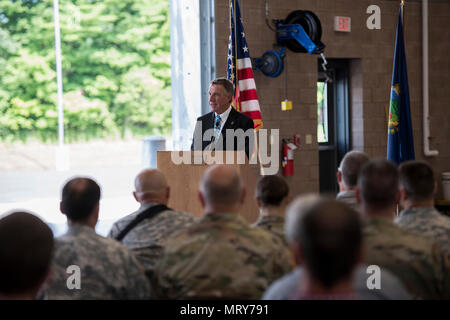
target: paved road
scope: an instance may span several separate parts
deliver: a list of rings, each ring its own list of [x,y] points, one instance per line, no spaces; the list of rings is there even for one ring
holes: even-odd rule
[[[102,195],[100,213],[100,218],[101,222],[97,229],[104,229],[106,224],[110,224],[119,218],[137,209],[138,205],[132,196],[134,178],[141,168],[136,166],[132,167],[102,168],[83,169],[63,171],[50,170],[44,171],[12,172],[0,172],[0,213],[16,208],[20,208],[32,211],[36,213],[49,223],[58,225],[65,223],[65,217],[59,212],[60,190],[65,181],[71,177],[78,175],[88,176],[93,178],[98,182],[102,189]]]
[[[142,167],[142,141],[138,139],[124,141],[98,141],[66,145],[70,158],[71,170],[55,171],[55,156],[58,146],[35,143],[30,143],[26,145],[18,144],[7,146],[0,144],[0,215],[8,210],[20,208],[35,212],[51,225],[56,234],[60,234],[64,230],[65,218],[59,211],[60,192],[63,184],[68,179],[76,175],[80,175],[93,177],[100,185],[102,189],[102,196],[100,208],[100,221],[97,227],[97,231],[105,235],[113,221],[137,209],[138,205],[132,196],[134,178]]]

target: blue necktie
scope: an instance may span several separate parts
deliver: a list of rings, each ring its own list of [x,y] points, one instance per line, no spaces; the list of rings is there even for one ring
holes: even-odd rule
[[[215,141],[217,141],[220,135],[220,131],[221,123],[222,119],[221,119],[220,115],[216,115],[216,117],[214,125]]]

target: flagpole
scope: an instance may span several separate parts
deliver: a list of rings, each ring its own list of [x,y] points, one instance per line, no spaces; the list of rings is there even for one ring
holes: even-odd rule
[[[57,99],[58,121],[58,136],[59,144],[56,153],[56,169],[60,171],[61,170],[67,170],[69,166],[68,154],[64,144],[64,120],[63,97],[62,68],[61,57],[61,47],[60,30],[59,7],[59,0],[53,0],[55,43],[56,68],[57,88]]]
[[[402,25],[403,27],[403,13],[404,9],[403,11],[404,7],[404,0],[401,0],[401,4],[400,2],[401,8],[401,13]]]
[[[236,16],[236,0],[233,0],[234,5],[233,8],[234,14],[233,12],[234,18],[234,44],[235,58],[234,56],[235,64],[235,71],[236,69],[235,75],[236,83],[235,90],[235,94],[236,110],[240,112],[241,112],[241,106],[239,102],[239,89],[238,91],[239,85],[238,71],[237,62],[237,38],[236,27],[237,23]]]

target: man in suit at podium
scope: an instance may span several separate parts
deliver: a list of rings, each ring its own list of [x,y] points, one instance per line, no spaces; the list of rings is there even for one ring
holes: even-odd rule
[[[209,104],[212,111],[198,118],[194,132],[191,150],[226,150],[230,151],[245,150],[248,159],[253,150],[254,134],[254,124],[252,119],[245,115],[235,110],[231,105],[233,96],[233,84],[228,80],[224,78],[219,78],[211,81],[209,92]]]

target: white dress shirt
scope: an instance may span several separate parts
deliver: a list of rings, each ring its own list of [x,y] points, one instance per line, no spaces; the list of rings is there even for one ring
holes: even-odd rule
[[[230,105],[228,109],[221,114],[218,115],[221,117],[221,124],[219,132],[221,132],[222,129],[231,111],[232,106]],[[218,114],[216,112],[215,114],[215,118],[216,118]]]

